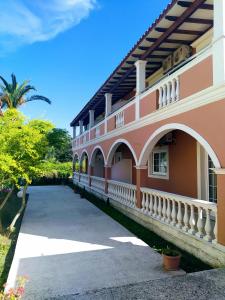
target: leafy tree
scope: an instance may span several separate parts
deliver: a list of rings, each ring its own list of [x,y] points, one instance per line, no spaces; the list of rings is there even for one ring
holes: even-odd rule
[[[25,207],[26,200],[25,202],[27,188],[35,176],[40,176],[44,173],[41,164],[44,156],[48,148],[47,133],[54,127],[49,122],[37,120],[33,120],[27,123],[24,116],[20,112],[15,109],[10,109],[5,112],[4,116],[0,118],[0,154],[6,154],[11,157],[16,164],[19,171],[16,176],[16,180],[23,179],[23,184],[24,186],[23,191],[22,204],[20,209],[10,225],[9,229],[12,230],[17,220]]]
[[[0,107],[3,108],[17,108],[23,104],[28,102],[40,100],[49,103],[47,104],[51,104],[51,101],[46,97],[39,95],[33,95],[29,97],[25,97],[30,91],[35,90],[36,90],[34,86],[29,85],[29,81],[25,81],[21,84],[19,85],[17,81],[16,77],[13,73],[11,76],[12,80],[11,84],[1,76],[0,77],[1,82],[2,80],[2,84],[0,86],[2,92],[0,95]],[[1,108],[0,111],[1,113]]]
[[[54,128],[48,133],[47,137],[49,145],[49,150],[47,154],[46,159],[55,160],[61,162],[68,162],[72,161],[72,151],[71,144],[72,140],[70,135],[67,130],[58,128]]]

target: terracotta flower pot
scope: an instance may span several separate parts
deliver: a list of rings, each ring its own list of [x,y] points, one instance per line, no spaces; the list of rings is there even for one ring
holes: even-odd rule
[[[174,271],[179,270],[180,262],[181,255],[180,257],[180,255],[174,256],[170,256],[163,254],[163,265],[165,270],[170,271]]]

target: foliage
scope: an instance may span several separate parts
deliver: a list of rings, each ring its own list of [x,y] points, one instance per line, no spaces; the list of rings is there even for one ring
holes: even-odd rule
[[[168,246],[167,247],[161,250],[160,252],[165,255],[167,256],[171,256],[174,257],[179,256],[181,255],[179,251],[176,250],[171,248]]]
[[[20,226],[22,220],[22,216],[21,216],[16,224],[16,229],[14,232],[9,235],[4,235],[4,236],[0,234],[0,289],[1,291],[3,285],[6,281],[13,257]],[[16,192],[17,191],[14,191],[7,202],[3,210],[2,224],[5,231],[12,221],[16,213],[19,209],[21,207],[22,199],[17,197]],[[0,193],[0,204],[2,200],[3,198],[4,200],[4,194]]]
[[[1,79],[2,83],[0,87],[2,91],[0,98],[1,103],[0,107],[5,108],[17,108],[23,104],[26,103],[33,101],[39,100],[49,103],[47,104],[51,104],[51,101],[47,98],[43,96],[39,95],[34,95],[30,97],[26,98],[26,96],[29,92],[33,90],[33,91],[36,90],[34,86],[29,85],[29,81],[25,81],[21,84],[19,85],[17,81],[16,77],[13,73],[11,76],[12,80],[11,84],[5,79],[1,76],[0,77],[0,81]]]
[[[0,173],[2,172],[0,185],[4,185],[7,179],[7,186],[21,183],[21,179],[22,179],[24,186],[23,202],[21,208],[12,222],[13,226],[20,215],[25,206],[25,194],[27,186],[32,182],[32,177],[41,176],[42,172],[41,162],[48,148],[48,142],[46,136],[53,126],[49,122],[37,120],[27,121],[25,117],[20,112],[15,109],[8,109],[0,119],[0,153],[6,157],[4,161],[8,164],[0,164]],[[10,225],[10,230],[13,228]]]
[[[58,128],[54,128],[53,130],[48,133],[47,137],[49,145],[49,150],[47,154],[47,159],[54,160],[61,162],[68,162],[72,160],[72,153],[71,144],[72,140],[70,135],[67,130]]]
[[[17,280],[16,286],[15,288],[11,288],[7,291],[5,292],[1,292],[0,295],[0,300],[14,300],[21,299],[25,291],[25,285],[28,279],[24,276],[19,276]],[[7,286],[6,287],[7,289]]]

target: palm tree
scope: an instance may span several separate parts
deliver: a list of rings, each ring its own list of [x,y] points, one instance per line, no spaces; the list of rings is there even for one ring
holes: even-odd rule
[[[13,82],[9,83],[1,76],[0,75],[0,80],[1,80],[3,84],[0,84],[0,87],[2,91],[2,93],[0,93],[0,114],[1,112],[1,108],[17,108],[23,104],[26,103],[33,101],[39,100],[44,101],[50,104],[51,104],[51,101],[47,98],[43,96],[39,95],[34,95],[29,97],[25,97],[27,93],[33,90],[35,91],[36,90],[34,86],[29,85],[29,81],[24,81],[20,86],[17,82],[16,77],[13,73],[11,76]]]

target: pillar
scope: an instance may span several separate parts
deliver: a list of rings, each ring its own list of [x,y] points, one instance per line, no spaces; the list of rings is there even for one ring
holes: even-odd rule
[[[91,176],[93,176],[93,166],[91,165],[89,165],[88,168],[89,182],[89,187],[91,187]]]
[[[75,140],[76,136],[76,126],[73,126],[73,137]]]
[[[112,94],[108,93],[107,93],[105,95],[105,117],[106,117],[111,114],[112,110]]]
[[[139,60],[135,62],[136,70],[136,95],[139,95],[146,87],[146,65],[147,61]]]
[[[225,81],[225,1],[223,0],[214,0],[214,26],[213,30],[214,34],[213,39],[213,81],[214,85],[219,85],[224,83]]]
[[[111,167],[109,166],[105,166],[104,170],[105,172],[105,194],[108,194],[108,180],[112,179],[111,178]]]
[[[89,129],[91,129],[94,125],[94,112],[96,111],[92,110],[89,110]]]
[[[79,121],[80,135],[83,133],[83,121],[81,120]]]
[[[217,242],[222,245],[225,246],[225,169],[214,169],[215,174],[216,172],[217,178]]]
[[[136,204],[137,208],[141,208],[142,206],[142,202],[141,187],[145,187],[145,182],[146,174],[147,166],[136,166]]]

